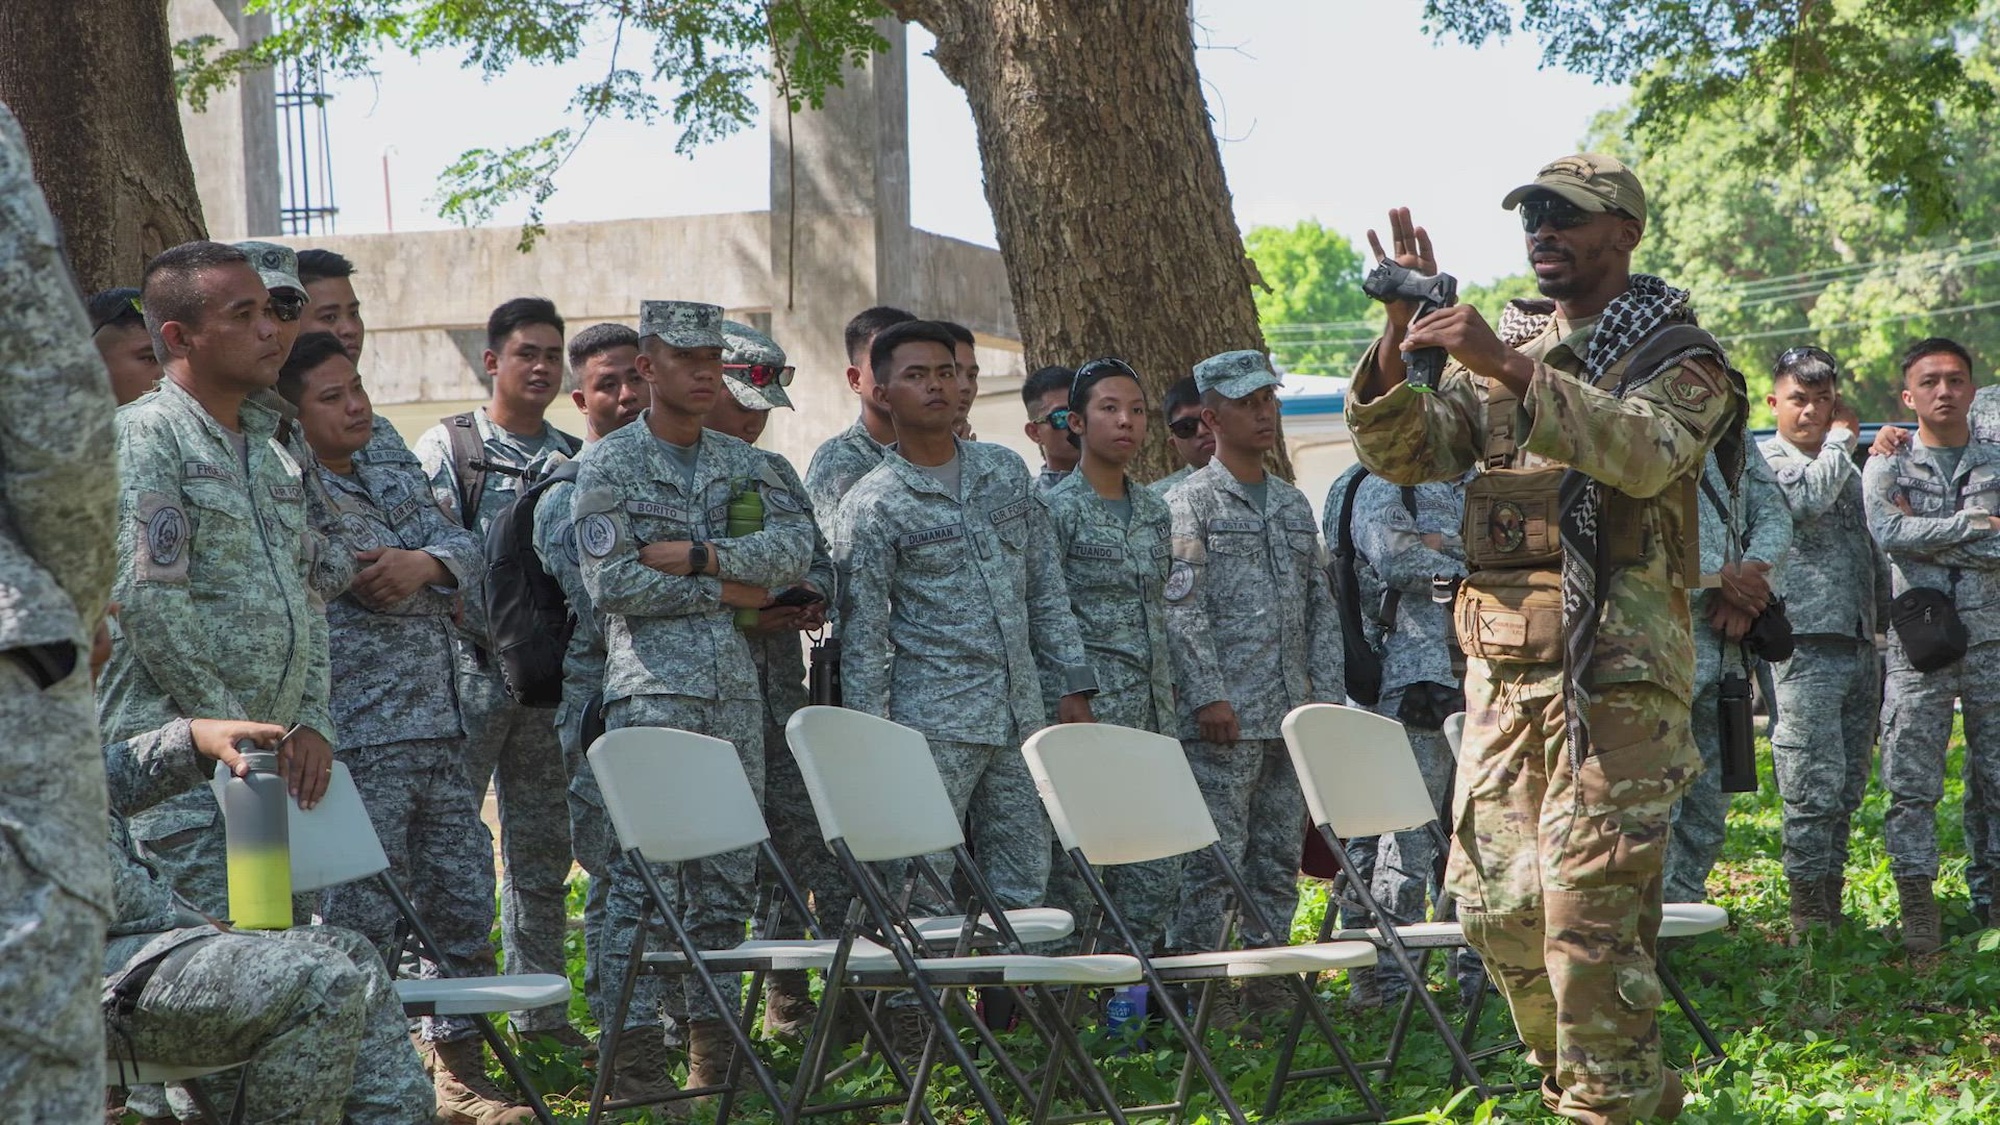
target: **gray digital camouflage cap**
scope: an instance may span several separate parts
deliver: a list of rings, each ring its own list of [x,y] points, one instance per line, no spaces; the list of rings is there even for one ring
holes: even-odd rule
[[[1644,222],[1647,216],[1645,193],[1637,175],[1627,166],[1609,155],[1584,153],[1564,157],[1543,166],[1533,182],[1516,188],[1506,195],[1502,203],[1503,209],[1513,209],[1534,194],[1553,194],[1588,212],[1618,211]]]
[[[1195,365],[1194,374],[1198,390],[1203,393],[1214,390],[1231,399],[1240,399],[1262,387],[1276,385],[1280,382],[1263,353],[1255,350],[1235,350],[1209,357]]]
[[[698,302],[671,300],[642,300],[639,331],[641,339],[654,335],[670,346],[684,348],[725,347],[721,331],[724,310],[720,306]]]
[[[282,288],[294,289],[303,297],[306,293],[304,285],[299,279],[297,253],[290,247],[262,241],[246,241],[233,244],[235,248],[245,253],[268,290],[275,291]]]
[[[758,385],[742,374],[726,368],[738,365],[780,370],[786,366],[786,353],[770,337],[748,325],[731,320],[723,320],[721,326],[724,343],[725,382],[738,403],[748,410],[764,411],[793,405],[782,383],[775,378]]]

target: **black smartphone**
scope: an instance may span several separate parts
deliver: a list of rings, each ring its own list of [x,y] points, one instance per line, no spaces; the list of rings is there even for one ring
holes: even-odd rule
[[[807,586],[797,586],[786,589],[774,598],[774,605],[784,607],[800,607],[810,605],[824,600],[824,596]]]

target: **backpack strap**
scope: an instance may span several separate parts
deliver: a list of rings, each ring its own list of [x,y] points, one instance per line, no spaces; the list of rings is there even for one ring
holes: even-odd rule
[[[475,527],[485,486],[485,473],[473,467],[473,462],[481,459],[483,448],[473,413],[467,412],[442,417],[439,422],[446,428],[460,505],[461,523],[469,530]]]
[[[1398,613],[1403,592],[1400,588],[1389,586],[1385,591],[1378,615],[1379,619],[1387,630],[1395,631]],[[1399,488],[1402,504],[1411,517],[1414,525],[1417,514],[1417,507],[1414,486],[1404,485]]]

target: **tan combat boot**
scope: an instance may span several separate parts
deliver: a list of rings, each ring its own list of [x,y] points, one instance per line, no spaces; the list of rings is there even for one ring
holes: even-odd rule
[[[806,973],[802,971],[777,971],[770,974],[767,983],[762,1027],[765,1037],[797,1041],[804,1038],[817,1016],[819,1010],[811,997]]]
[[[735,1044],[722,1020],[695,1020],[687,1025],[689,1068],[686,1089],[697,1089],[722,1086],[726,1083],[735,1048]]]
[[[424,1044],[424,1061],[433,1078],[439,1117],[455,1125],[525,1125],[535,1120],[533,1110],[494,1085],[484,1072],[485,1052],[480,1039],[470,1038],[451,1042]]]
[[[1800,944],[1808,930],[1814,927],[1829,927],[1833,922],[1824,897],[1825,884],[1822,880],[1794,882],[1790,886],[1790,901],[1789,916],[1791,932],[1789,943],[1795,945]]]
[[[1896,882],[1900,907],[1903,946],[1908,953],[1920,955],[1935,953],[1941,947],[1941,925],[1939,908],[1935,898],[1932,880],[1928,878],[1898,878]]]
[[[666,1073],[672,1057],[657,1026],[630,1029],[620,1037],[608,1095],[614,1100],[623,1101],[658,1099],[680,1091]],[[649,1107],[651,1112],[662,1117],[681,1119],[691,1115],[688,1101],[660,1103]]]

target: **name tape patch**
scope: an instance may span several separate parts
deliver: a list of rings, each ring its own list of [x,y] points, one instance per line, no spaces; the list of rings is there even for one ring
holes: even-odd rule
[[[1033,497],[1028,496],[993,510],[990,515],[991,523],[997,524],[1025,517],[1034,502]]]
[[[963,526],[959,524],[949,524],[905,534],[897,540],[898,547],[904,549],[960,539],[963,535]]]
[[[1214,518],[1207,522],[1207,530],[1211,532],[1246,534],[1258,534],[1264,530],[1264,522],[1262,518],[1247,517],[1243,518]]]

